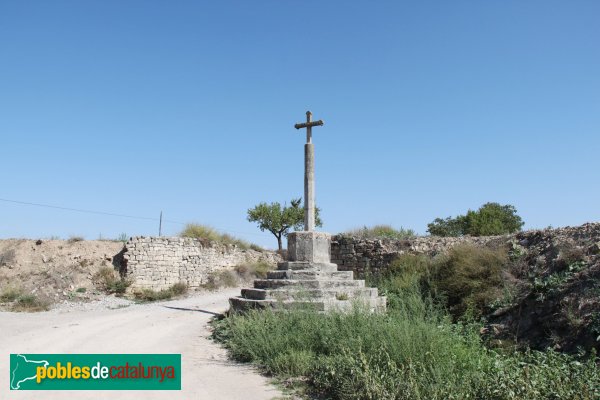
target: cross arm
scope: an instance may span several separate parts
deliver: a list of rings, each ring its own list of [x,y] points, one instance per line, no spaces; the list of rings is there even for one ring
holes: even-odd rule
[[[296,124],[293,126],[297,129],[305,128],[309,127],[318,126],[323,126],[324,124],[325,123],[321,120],[319,120],[310,122]]]

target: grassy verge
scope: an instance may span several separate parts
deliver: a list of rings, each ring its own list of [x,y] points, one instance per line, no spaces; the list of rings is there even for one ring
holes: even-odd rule
[[[451,323],[449,319],[422,301],[419,295],[407,296],[401,306],[385,315],[372,314],[358,307],[351,313],[320,314],[307,311],[276,312],[266,311],[231,316],[215,323],[214,337],[226,345],[232,357],[240,361],[256,363],[268,373],[281,378],[304,376],[313,388],[323,396],[338,399],[593,399],[600,395],[600,371],[591,357],[586,361],[554,352],[500,353],[485,348],[480,341],[478,331],[469,325]]]

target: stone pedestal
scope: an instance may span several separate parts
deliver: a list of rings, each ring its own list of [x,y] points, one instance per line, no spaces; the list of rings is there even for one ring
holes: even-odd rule
[[[288,261],[293,262],[324,263],[330,263],[331,247],[331,235],[323,232],[305,231],[300,231],[298,232],[293,232],[288,235]]]
[[[310,231],[301,231],[288,234],[288,261],[279,263],[276,271],[268,272],[267,279],[259,279],[254,281],[254,288],[242,289],[241,296],[230,299],[231,308],[236,311],[242,311],[254,308],[263,308],[268,307],[279,308],[310,307],[318,311],[343,310],[351,308],[354,302],[365,304],[373,311],[386,311],[386,298],[378,295],[377,288],[366,288],[364,280],[353,280],[353,271],[337,271],[337,265],[330,262],[330,253],[331,235],[327,233]]]

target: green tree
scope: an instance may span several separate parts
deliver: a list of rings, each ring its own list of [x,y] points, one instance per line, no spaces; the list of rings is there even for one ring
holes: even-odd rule
[[[247,210],[247,218],[249,222],[257,222],[262,232],[266,230],[270,232],[277,238],[278,244],[278,249],[282,251],[282,238],[287,236],[291,228],[298,230],[302,227],[304,219],[304,210],[301,204],[301,198],[291,200],[290,206],[282,205],[278,202],[274,202],[269,204],[263,202],[251,209]],[[319,215],[320,213],[319,207],[315,209],[315,225],[319,227],[323,225]]]
[[[515,207],[511,205],[500,205],[499,203],[489,202],[480,207],[477,211],[469,210],[466,215],[460,215],[455,218],[448,217],[447,219],[436,218],[432,223],[428,224],[428,231],[431,235],[440,236],[460,236],[464,235],[479,236],[483,236],[507,234],[516,232],[520,230],[524,224]]]

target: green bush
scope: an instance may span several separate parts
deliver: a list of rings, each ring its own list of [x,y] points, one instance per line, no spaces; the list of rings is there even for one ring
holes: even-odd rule
[[[388,225],[376,225],[371,227],[364,226],[364,227],[351,230],[342,233],[342,235],[355,237],[362,239],[392,239],[397,240],[404,239],[416,236],[416,233],[411,229],[406,229],[402,227],[400,229],[396,229]]]
[[[377,286],[388,297],[389,307],[396,308],[401,304],[404,297],[417,291],[425,302],[432,302],[441,307],[448,310],[455,319],[465,318],[470,319],[479,318],[490,305],[505,296],[509,283],[503,279],[503,267],[508,261],[508,251],[503,248],[494,249],[465,244],[453,247],[445,254],[439,255],[433,259],[424,255],[406,254],[400,256],[392,262],[386,272],[381,276],[370,276],[367,283]]]
[[[505,283],[502,277],[502,269],[508,260],[508,251],[503,248],[493,249],[471,245],[457,245],[450,250],[448,254],[437,257],[432,261],[431,276],[431,283],[437,298],[443,298],[446,306],[455,318],[459,318],[465,315],[474,318],[478,318],[484,314],[485,308],[495,300],[501,297],[503,293],[502,289]]]
[[[486,203],[476,211],[469,210],[466,215],[461,215],[454,218],[449,217],[445,219],[440,218],[436,218],[432,223],[428,224],[428,231],[431,235],[440,236],[460,236],[464,235],[481,236],[499,235],[513,233],[519,231],[524,224],[515,207],[511,205],[501,205],[498,203]]]
[[[200,239],[228,245],[234,245],[244,249],[250,249],[252,245],[245,241],[227,234],[222,234],[213,228],[205,225],[190,223],[185,226],[178,236],[183,237]],[[255,249],[259,246],[255,245]]]

